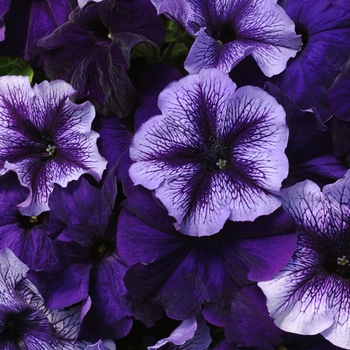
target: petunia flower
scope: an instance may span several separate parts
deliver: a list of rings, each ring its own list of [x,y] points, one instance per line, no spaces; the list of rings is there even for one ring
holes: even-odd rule
[[[284,152],[288,137],[288,129],[285,122],[285,112],[275,99],[259,88],[248,86],[235,90],[236,86],[226,74],[216,69],[207,69],[197,74],[191,75],[171,84],[159,94],[158,106],[162,113],[151,118],[142,125],[135,134],[130,150],[130,157],[134,161],[129,170],[130,176],[135,185],[139,184],[151,190],[155,190],[155,195],[166,207],[170,216],[176,218],[176,226],[184,234],[194,236],[206,236],[214,234],[222,228],[227,219],[235,221],[252,221],[259,216],[269,214],[280,206],[279,189],[288,172],[288,161]]]
[[[95,115],[93,106],[88,102],[78,105],[71,102],[68,98],[76,92],[71,86],[63,81],[44,82],[32,88],[27,77],[15,76],[5,76],[0,78],[0,173],[4,174],[9,170],[15,171],[21,184],[29,189],[29,196],[19,205],[22,215],[36,216],[45,211],[49,211],[48,200],[55,183],[65,187],[70,181],[78,179],[82,174],[89,174],[99,181],[106,166],[106,161],[98,152],[96,141],[99,135],[95,132],[90,130],[92,121]]]
[[[301,38],[294,32],[294,24],[282,8],[276,4],[276,0],[250,0],[246,1],[236,0],[184,0],[180,1],[166,0],[151,0],[158,12],[166,15],[181,24],[191,34],[197,36],[185,62],[185,69],[190,73],[197,73],[204,68],[218,68],[227,73],[242,59],[251,54],[265,75],[270,77],[283,71],[289,58],[294,57],[301,46]]]
[[[287,265],[269,281],[257,283],[266,296],[268,310],[276,325],[283,330],[299,334],[310,335],[321,333],[325,338],[335,345],[350,350],[350,322],[349,318],[350,302],[349,293],[350,259],[350,170],[344,177],[333,184],[327,185],[322,190],[314,183],[307,180],[288,189],[283,200],[283,206],[294,219],[297,225],[298,241],[296,251]]]
[[[24,264],[8,249],[5,249],[0,252],[0,284],[1,288],[0,299],[0,349],[31,349],[50,350],[54,349],[65,350],[73,350],[84,349],[85,347],[78,345],[75,340],[79,332],[81,307],[76,305],[68,310],[51,310],[45,307],[43,299],[38,292],[35,286],[25,277],[28,267]]]
[[[66,188],[56,187],[50,199],[51,215],[51,227],[56,229],[60,234],[55,241],[59,259],[58,263],[54,266],[48,266],[40,271],[29,270],[28,276],[35,284],[45,299],[46,305],[51,308],[63,308],[91,298],[91,306],[84,317],[81,328],[79,338],[95,342],[101,339],[114,339],[126,336],[130,330],[133,322],[128,293],[122,281],[127,267],[118,254],[116,248],[116,219],[113,214],[109,203],[103,195],[101,190],[90,185],[86,179],[82,178],[77,181],[71,182]]]
[[[77,0],[58,1],[46,0],[2,0],[0,6],[0,51],[2,55],[11,56],[23,56],[27,61],[30,60],[32,65],[39,67],[41,65],[43,49],[36,46],[36,41],[41,38],[48,35],[59,26],[67,21],[69,15],[73,8],[77,6]]]
[[[117,115],[123,118],[130,113],[135,103],[136,91],[127,73],[130,66],[130,52],[135,45],[141,42],[148,42],[159,47],[162,43],[164,38],[164,25],[149,0],[139,0],[125,1],[105,0],[100,2],[89,1],[82,8],[78,7],[71,13],[68,21],[59,27],[48,36],[38,40],[38,46],[47,48],[44,58],[44,65],[45,73],[52,79],[62,79],[70,83],[78,92],[77,98],[88,98],[94,105],[97,111],[104,115]]]

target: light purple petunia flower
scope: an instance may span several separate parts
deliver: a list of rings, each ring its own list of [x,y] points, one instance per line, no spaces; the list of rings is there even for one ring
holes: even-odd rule
[[[67,310],[50,310],[45,307],[43,299],[38,292],[35,286],[25,277],[28,267],[21,262],[7,247],[5,250],[0,251],[0,349],[17,349],[50,350],[54,349],[65,350],[85,349],[75,342],[79,330],[80,322],[81,306],[75,306]]]
[[[107,163],[104,158],[100,156],[96,143],[99,134],[91,130],[91,123],[95,116],[94,107],[88,102],[78,105],[68,99],[75,91],[69,84],[59,80],[50,83],[46,81],[32,88],[27,77],[15,76],[5,76],[0,78],[0,173],[3,174],[10,170],[16,171],[21,184],[28,188],[30,192],[26,200],[19,204],[22,215],[36,216],[43,212],[49,210],[48,199],[53,189],[55,183],[65,188],[70,181],[78,179],[82,174],[90,174],[99,182]]]
[[[316,184],[308,180],[289,188],[283,200],[283,205],[294,219],[298,227],[298,242],[296,250],[287,266],[269,281],[258,283],[267,298],[267,307],[277,326],[286,331],[301,334],[310,335],[320,333],[332,343],[346,349],[350,349],[350,321],[349,317],[350,303],[349,293],[350,287],[350,171],[344,177],[333,184],[325,186],[322,192]]]
[[[285,112],[275,99],[261,89],[250,86],[243,87],[235,91],[236,86],[226,74],[217,69],[209,69],[182,79],[169,85],[159,96],[158,105],[162,114],[151,118],[141,126],[135,134],[130,150],[130,157],[134,161],[129,170],[130,176],[135,185],[139,184],[151,190],[155,190],[155,194],[168,210],[169,215],[177,220],[176,226],[182,233],[192,236],[208,236],[220,231],[227,219],[235,221],[252,221],[259,216],[269,214],[280,206],[279,189],[288,172],[288,161],[284,152],[288,137],[288,129],[285,122]]]
[[[204,68],[218,68],[227,73],[242,59],[251,54],[265,75],[270,77],[283,71],[289,58],[294,57],[301,46],[301,38],[296,35],[293,22],[281,7],[276,4],[276,0],[215,0],[183,0],[179,1],[167,0],[151,0],[157,9],[158,13],[163,13],[184,26],[189,33],[197,37],[185,62],[185,68],[190,73],[197,73]]]

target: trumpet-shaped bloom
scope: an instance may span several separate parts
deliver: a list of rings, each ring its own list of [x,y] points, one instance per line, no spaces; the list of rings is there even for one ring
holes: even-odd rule
[[[350,170],[344,177],[333,184],[325,186],[322,192],[316,184],[308,180],[289,188],[283,200],[283,206],[295,220],[298,228],[298,241],[296,250],[287,266],[269,281],[257,283],[266,295],[268,309],[277,326],[286,331],[301,334],[310,335],[320,333],[332,343],[346,349],[350,349],[350,322],[349,318],[350,302],[349,294],[350,288],[349,280],[350,274]]]
[[[184,0],[180,1],[166,0],[151,0],[159,13],[163,13],[183,25],[190,34],[197,36],[186,60],[185,67],[190,73],[197,73],[204,68],[218,68],[227,73],[242,59],[251,54],[265,75],[270,77],[283,71],[289,58],[294,57],[301,46],[301,38],[296,35],[293,22],[281,7],[277,5],[275,0],[215,0]]]
[[[64,188],[70,181],[78,179],[82,174],[90,174],[99,182],[106,165],[106,161],[98,152],[96,141],[99,135],[90,128],[95,115],[94,107],[88,102],[78,105],[71,102],[68,98],[76,92],[69,84],[59,80],[50,83],[46,81],[32,88],[27,77],[15,76],[5,76],[0,78],[0,173],[3,174],[9,170],[15,171],[21,184],[29,189],[29,195],[19,206],[23,215],[36,216],[45,211],[49,211],[48,199],[53,189],[55,182]]]
[[[177,220],[176,226],[182,233],[192,236],[208,236],[220,231],[227,219],[235,221],[252,221],[259,216],[269,214],[281,205],[279,194],[282,180],[288,175],[288,161],[284,152],[288,137],[288,131],[285,121],[285,112],[275,99],[259,88],[248,86],[235,90],[236,86],[227,75],[216,69],[208,69],[175,82],[162,91],[157,102],[162,114],[151,118],[141,126],[135,134],[130,150],[130,158],[136,162],[130,166],[129,173],[133,182],[154,191],[156,195],[168,210],[169,215]]]

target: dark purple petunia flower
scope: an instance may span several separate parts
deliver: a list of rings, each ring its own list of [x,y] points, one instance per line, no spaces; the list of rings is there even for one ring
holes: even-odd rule
[[[350,170],[345,177],[332,184],[325,186],[322,192],[316,184],[307,180],[288,189],[283,199],[283,205],[297,223],[298,242],[296,250],[287,266],[283,269],[269,281],[257,283],[267,297],[267,306],[270,314],[277,326],[286,331],[301,334],[310,335],[320,333],[332,343],[343,348],[350,349],[350,324],[349,315],[350,305],[349,292],[350,262]]]
[[[120,255],[130,267],[126,273],[124,281],[126,286],[135,300],[150,301],[164,309],[168,317],[179,320],[183,320],[202,313],[206,320],[213,324],[223,326],[227,319],[232,297],[232,292],[250,281],[266,280],[286,264],[295,248],[296,237],[292,221],[283,210],[279,209],[272,214],[258,218],[253,222],[228,222],[218,234],[207,237],[193,237],[182,234],[175,230],[172,218],[168,216],[165,209],[156,203],[150,191],[141,188],[127,198],[123,204],[124,208],[120,213],[118,225],[117,244]],[[142,302],[138,306],[142,309]]]
[[[197,73],[204,68],[217,68],[227,73],[240,61],[245,57],[251,54],[265,75],[270,76],[281,73],[285,69],[288,59],[295,56],[301,45],[301,38],[295,34],[293,22],[281,7],[277,5],[275,0],[219,0],[215,1],[209,0],[184,0],[180,1],[166,0],[151,0],[159,13],[163,13],[184,26],[190,34],[197,36],[185,62],[185,68],[190,73]]]
[[[0,6],[0,51],[1,55],[14,56],[24,56],[24,58],[39,67],[41,63],[43,49],[36,46],[36,41],[41,38],[48,35],[59,26],[66,22],[72,9],[77,6],[76,0],[59,1],[51,0],[2,0]]]
[[[55,241],[59,259],[58,263],[54,266],[50,266],[38,272],[31,270],[28,276],[38,287],[45,300],[47,306],[53,308],[63,308],[84,300],[88,303],[91,298],[91,307],[86,306],[88,310],[83,320],[79,338],[95,342],[101,339],[114,339],[124,337],[130,331],[133,322],[128,293],[122,281],[127,267],[118,254],[116,248],[116,219],[112,212],[110,204],[104,197],[101,190],[90,185],[86,179],[82,178],[77,181],[71,183],[64,189],[57,186],[50,198],[51,216],[51,230],[62,232]]]
[[[169,337],[159,340],[155,345],[147,347],[147,350],[200,350],[207,349],[212,341],[210,336],[210,332],[208,327],[202,316],[196,318],[192,317],[189,319],[185,320],[171,333]]]
[[[186,77],[170,85],[159,94],[158,106],[162,113],[151,118],[141,126],[135,134],[130,150],[130,157],[135,162],[130,168],[129,173],[133,182],[155,191],[155,195],[165,205],[169,214],[176,219],[176,226],[182,233],[193,236],[208,236],[220,231],[227,219],[235,221],[251,221],[261,215],[269,214],[280,206],[279,189],[288,172],[288,161],[284,152],[288,137],[288,130],[285,121],[285,112],[275,99],[259,88],[248,86],[236,90],[236,86],[228,75],[216,69],[209,69]]]
[[[28,189],[20,185],[15,174],[10,172],[0,178],[0,203],[3,203],[0,207],[0,249],[10,248],[15,255],[24,263],[29,267],[35,270],[40,270],[46,265],[50,265],[56,262],[56,254],[53,242],[54,237],[50,234],[49,225],[49,212],[44,212],[37,216],[26,216],[21,214],[17,206],[17,204],[25,200],[28,195]]]
[[[29,196],[19,205],[22,215],[36,216],[45,211],[49,211],[48,200],[55,183],[65,187],[70,181],[78,179],[82,174],[89,174],[99,181],[106,166],[106,161],[98,152],[96,141],[99,135],[91,129],[91,124],[95,114],[93,106],[88,102],[78,105],[71,102],[68,98],[76,92],[71,86],[63,81],[44,82],[32,88],[27,77],[15,76],[5,76],[0,78],[0,171],[3,175],[9,170],[15,171],[21,184],[29,189]]]
[[[327,91],[332,85],[334,80],[338,74],[341,66],[349,59],[350,45],[350,27],[349,23],[350,19],[349,4],[347,0],[329,1],[331,0],[310,0],[306,1],[298,0],[280,0],[279,3],[285,10],[295,23],[297,33],[301,34],[303,39],[303,45],[302,49],[295,58],[290,60],[285,71],[277,77],[274,77],[272,81],[286,93],[300,108],[305,109],[316,107],[323,121],[327,120],[332,114],[327,98]]]
[[[81,306],[75,306],[67,310],[51,310],[45,307],[43,299],[38,292],[35,286],[25,277],[28,267],[21,262],[8,248],[0,252],[0,283],[1,287],[0,300],[0,345],[1,349],[15,350],[17,349],[50,350],[54,349],[65,350],[80,350],[86,348],[74,342],[77,337],[80,325]]]
[[[79,91],[77,98],[88,98],[95,106],[98,112],[105,115],[117,115],[123,117],[129,114],[135,104],[135,89],[127,74],[130,64],[130,52],[135,45],[145,41],[157,45],[161,45],[164,37],[164,26],[162,21],[151,4],[148,0],[137,0],[127,1],[106,0],[97,3],[89,2],[82,8],[77,7],[70,15],[70,20],[58,28],[50,35],[40,40],[37,45],[47,48],[44,61],[45,72],[52,79],[60,78],[71,83],[74,88]]]

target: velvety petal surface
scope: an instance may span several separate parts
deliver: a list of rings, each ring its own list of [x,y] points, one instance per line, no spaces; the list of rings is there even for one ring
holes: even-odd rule
[[[224,229],[217,234],[209,237],[189,237],[180,233],[173,227],[171,218],[166,215],[166,210],[157,204],[149,191],[144,190],[135,192],[123,203],[124,208],[119,217],[117,241],[120,255],[130,267],[125,274],[125,283],[131,294],[138,300],[143,299],[162,306],[169,317],[182,320],[197,315],[200,311],[208,322],[218,325],[224,325],[228,317],[227,313],[233,292],[249,281],[248,275],[257,280],[265,280],[270,278],[286,264],[294,250],[296,241],[293,222],[281,209],[270,215],[261,217],[252,222],[226,222]],[[143,203],[141,211],[139,207],[139,203]]]
[[[332,114],[330,107],[327,100],[327,91],[332,85],[334,80],[338,74],[342,65],[349,59],[348,53],[350,49],[350,35],[348,3],[346,0],[332,2],[325,0],[320,1],[316,0],[306,1],[280,0],[279,4],[284,8],[286,12],[295,23],[296,32],[302,35],[303,39],[303,45],[302,49],[295,58],[290,60],[286,69],[282,74],[272,80],[293,100],[303,109],[307,109],[312,107],[316,107],[320,114],[323,121],[328,119]]]

